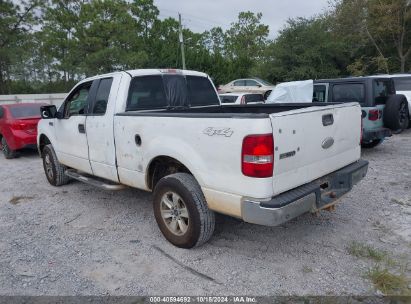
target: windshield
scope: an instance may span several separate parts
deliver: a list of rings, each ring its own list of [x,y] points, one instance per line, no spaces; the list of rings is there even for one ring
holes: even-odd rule
[[[17,106],[8,108],[10,109],[11,115],[15,118],[37,117],[40,117],[40,107],[44,104],[32,104],[34,105]]]
[[[398,77],[393,78],[395,85],[396,92],[397,91],[411,91],[411,76],[409,77]]]
[[[256,80],[266,86],[274,86],[273,84],[268,82],[268,81],[263,80],[259,78],[253,78]]]
[[[127,111],[184,106],[200,106],[219,105],[219,99],[211,82],[208,78],[199,76],[190,76],[169,74],[163,75],[155,75],[134,77],[131,81],[129,91],[127,103]]]

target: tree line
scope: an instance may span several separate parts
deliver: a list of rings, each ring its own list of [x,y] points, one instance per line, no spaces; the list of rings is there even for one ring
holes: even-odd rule
[[[196,33],[187,28],[183,29],[185,45],[187,68],[207,72],[218,85],[236,78],[257,76],[274,83],[285,81],[364,75],[379,73],[393,73],[411,71],[411,0],[334,0],[327,9],[314,17],[289,19],[273,40],[269,38],[269,27],[262,23],[262,13],[241,12],[228,29],[216,27],[202,33]],[[10,0],[0,0],[0,94],[67,92],[78,80],[87,76],[120,70],[143,68],[182,68],[178,36],[179,24],[176,18],[160,19],[158,7],[150,0],[21,0],[17,3]]]

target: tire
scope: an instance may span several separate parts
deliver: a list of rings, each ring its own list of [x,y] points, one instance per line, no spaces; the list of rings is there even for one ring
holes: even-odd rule
[[[181,248],[189,248],[202,245],[210,239],[214,231],[215,225],[215,215],[213,211],[209,210],[205,198],[199,185],[192,175],[185,173],[176,173],[162,178],[155,187],[153,203],[154,213],[159,229],[167,240],[174,245]]]
[[[273,90],[269,90],[270,91],[266,91],[264,94],[264,100],[267,100],[272,91]]]
[[[404,95],[392,95],[387,101],[384,110],[384,125],[392,130],[397,134],[403,132],[401,131],[408,128],[409,121],[408,102]]]
[[[383,139],[377,139],[375,140],[371,140],[370,142],[364,143],[361,144],[361,147],[367,149],[373,148],[379,145],[383,142]]]
[[[42,152],[43,166],[47,179],[51,185],[55,186],[59,186],[64,185],[68,183],[70,179],[69,177],[65,175],[65,171],[67,167],[59,163],[53,147],[50,144],[45,146]]]
[[[12,159],[16,157],[18,155],[16,151],[11,149],[8,145],[8,144],[4,136],[1,139],[1,143],[2,151],[6,159]]]

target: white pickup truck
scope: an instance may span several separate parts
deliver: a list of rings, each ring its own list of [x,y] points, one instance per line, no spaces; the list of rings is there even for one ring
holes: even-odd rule
[[[109,190],[115,190],[129,186],[153,192],[153,205],[155,217],[161,231],[167,240],[178,247],[189,248],[206,242],[212,235],[215,224],[214,212],[230,215],[251,223],[272,226],[281,224],[304,213],[334,208],[335,202],[367,174],[368,162],[360,159],[361,111],[359,103],[323,104],[278,104],[242,106],[221,106],[215,87],[206,74],[192,71],[150,69],[117,72],[85,79],[73,88],[59,109],[54,106],[44,106],[41,110],[42,118],[38,127],[38,146],[47,179],[55,187],[76,179]]]

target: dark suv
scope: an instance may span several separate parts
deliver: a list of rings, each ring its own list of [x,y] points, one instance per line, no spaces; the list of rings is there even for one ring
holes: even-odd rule
[[[371,148],[376,146],[382,142],[385,137],[391,136],[392,131],[397,132],[408,127],[408,119],[404,117],[405,109],[408,113],[408,104],[405,96],[396,94],[394,83],[392,79],[388,77],[378,76],[369,76],[367,77],[355,77],[335,79],[319,80],[314,80],[314,86],[313,101],[318,102],[357,102],[362,106],[363,128],[362,146],[365,148]]]

